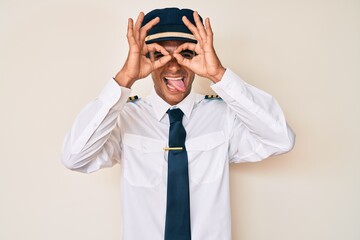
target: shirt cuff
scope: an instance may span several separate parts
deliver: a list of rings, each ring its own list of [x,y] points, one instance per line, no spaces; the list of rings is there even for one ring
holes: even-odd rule
[[[234,101],[234,96],[241,94],[245,91],[246,91],[246,82],[228,68],[227,68],[221,80],[221,81],[211,85],[211,88],[225,101],[229,102]]]
[[[120,86],[115,80],[112,79],[108,81],[108,82],[103,89],[98,97],[100,101],[111,106],[118,105],[117,103],[121,102],[122,103],[126,103],[127,100],[131,93],[131,89]]]

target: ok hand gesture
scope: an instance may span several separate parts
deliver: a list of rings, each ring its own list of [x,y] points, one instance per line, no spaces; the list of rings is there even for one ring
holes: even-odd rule
[[[160,18],[158,17],[152,20],[142,27],[141,27],[144,17],[144,13],[140,12],[140,13],[134,26],[133,19],[129,18],[128,23],[127,36],[129,48],[128,56],[124,65],[117,75],[114,78],[119,84],[121,86],[130,88],[136,80],[144,78],[148,76],[152,71],[165,65],[172,58],[166,50],[160,45],[156,43],[149,44],[145,44],[145,40],[147,32],[160,21]],[[151,61],[150,59],[146,57],[146,54],[155,51],[162,53],[164,56],[155,61]]]
[[[188,68],[198,75],[209,79],[214,82],[220,81],[225,71],[225,70],[215,52],[213,45],[213,33],[211,27],[209,18],[205,18],[205,28],[203,25],[197,12],[194,12],[194,18],[196,26],[195,26],[184,16],[182,20],[195,37],[198,43],[190,43],[188,42],[183,44],[176,49],[173,55],[177,60],[178,63]],[[195,52],[197,55],[190,59],[188,58],[184,58],[180,53],[185,50],[190,50]]]

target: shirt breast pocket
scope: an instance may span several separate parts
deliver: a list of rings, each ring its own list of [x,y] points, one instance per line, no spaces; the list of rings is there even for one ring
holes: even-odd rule
[[[160,140],[132,134],[125,134],[122,142],[123,144],[123,160],[124,176],[127,181],[134,186],[145,187],[154,187],[161,183],[162,179],[163,168],[165,160],[164,155],[164,151],[163,149],[166,145],[165,141]]]
[[[210,183],[216,181],[222,174],[224,170],[224,164],[226,163],[227,155],[227,147],[224,134],[223,132],[219,131],[200,136],[195,138],[188,139],[186,143],[186,147],[188,156],[189,166],[189,177],[192,182],[200,184]]]

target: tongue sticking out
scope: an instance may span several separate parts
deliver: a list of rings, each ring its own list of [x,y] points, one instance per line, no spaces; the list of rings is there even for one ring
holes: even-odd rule
[[[167,79],[168,85],[170,85],[170,87],[172,87],[181,92],[185,92],[186,90],[186,88],[183,81],[181,80],[183,79],[170,80],[172,79]]]

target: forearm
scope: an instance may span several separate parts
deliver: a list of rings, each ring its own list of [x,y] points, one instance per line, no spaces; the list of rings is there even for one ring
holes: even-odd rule
[[[113,165],[117,160],[119,148],[119,135],[117,127],[117,119],[123,106],[126,102],[130,93],[130,89],[123,88],[119,87],[115,81],[110,81],[105,87],[99,96],[82,110],[76,118],[72,127],[65,138],[62,151],[62,161],[65,166],[71,169],[86,172],[97,171],[99,168]]]

